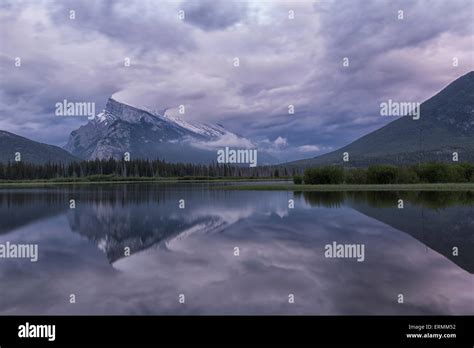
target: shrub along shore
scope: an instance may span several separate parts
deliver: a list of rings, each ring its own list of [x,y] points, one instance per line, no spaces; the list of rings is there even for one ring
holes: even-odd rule
[[[329,166],[306,169],[303,176],[295,175],[293,179],[295,184],[316,185],[386,185],[409,184],[457,183],[474,183],[474,165],[469,163],[454,164],[436,163],[426,163],[417,165],[400,167],[389,165],[374,165],[367,168],[354,168],[348,169],[338,166]]]

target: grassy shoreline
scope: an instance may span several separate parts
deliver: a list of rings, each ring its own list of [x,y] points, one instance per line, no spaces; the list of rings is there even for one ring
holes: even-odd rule
[[[310,185],[300,184],[302,185],[288,184],[260,185],[237,185],[217,187],[214,189],[227,190],[263,191],[306,191],[325,192],[356,191],[474,191],[474,183],[432,183],[428,184],[363,184],[351,185],[347,184],[329,185]]]
[[[232,177],[226,178],[220,177],[214,178],[192,177],[172,177],[164,178],[132,177],[124,178],[116,177],[112,178],[103,176],[99,178],[95,177],[75,179],[27,180],[8,180],[0,181],[0,188],[19,187],[27,187],[61,185],[75,185],[122,184],[145,183],[191,183],[232,182],[236,183],[255,182],[266,182],[271,181],[276,183],[268,184],[256,184],[248,185],[244,184],[220,186],[213,187],[213,189],[224,190],[265,191],[303,191],[326,192],[357,191],[474,191],[474,183],[438,183],[416,184],[358,184],[312,185],[288,183],[289,178],[236,178]]]
[[[56,185],[73,185],[96,184],[120,184],[143,183],[198,183],[221,182],[250,182],[273,181],[277,182],[280,181],[287,181],[291,179],[287,178],[211,178],[199,178],[177,177],[162,178],[132,177],[127,178],[115,178],[110,180],[106,178],[97,180],[93,178],[67,179],[34,180],[0,180],[0,188],[4,187],[21,186],[33,186]]]

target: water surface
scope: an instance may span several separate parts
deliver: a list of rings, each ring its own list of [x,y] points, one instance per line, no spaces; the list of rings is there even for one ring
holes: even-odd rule
[[[214,190],[209,183],[148,184],[131,184],[59,186],[39,188],[0,189],[0,243],[38,243],[40,259],[35,264],[25,259],[0,259],[0,314],[377,314],[474,314],[474,195],[466,192],[368,192],[348,193],[340,192],[232,191]],[[365,258],[363,263],[351,258],[325,258],[324,246],[333,242],[365,245]],[[69,304],[69,294],[76,294],[76,304]],[[404,209],[397,209],[398,198],[404,200]],[[76,209],[70,209],[69,199],[76,199]],[[185,303],[178,303],[180,293],[185,295]],[[453,255],[453,247],[459,248],[459,255]],[[288,208],[290,199],[294,201],[294,209]],[[294,295],[294,303],[289,303],[289,294]],[[130,256],[123,255],[126,248],[130,249]],[[183,198],[185,209],[178,208]],[[400,293],[405,303],[398,303]]]

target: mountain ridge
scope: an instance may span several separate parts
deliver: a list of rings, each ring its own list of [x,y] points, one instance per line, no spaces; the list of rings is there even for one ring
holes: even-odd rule
[[[59,163],[57,162],[67,163],[79,160],[79,159],[59,147],[35,141],[7,131],[0,130],[0,147],[3,151],[0,151],[0,163],[15,162],[15,153],[19,152],[21,156],[21,161],[30,163],[39,164],[50,162]]]
[[[63,149],[56,146],[41,143],[4,131],[0,131],[0,162],[15,161],[14,154],[20,151],[23,161],[35,163],[56,162],[68,163],[72,161],[115,158],[120,160],[127,151],[132,158],[153,159],[161,159],[170,162],[179,162],[199,164],[216,162],[216,150],[227,146],[238,148],[253,148],[257,146],[249,140],[226,129],[222,125],[192,122],[163,112],[155,111],[121,102],[110,96],[104,110],[86,124],[71,132],[68,142]],[[452,162],[453,151],[458,153],[460,162],[474,162],[474,70],[453,81],[421,104],[419,121],[405,115],[375,130],[336,150],[317,157],[284,163],[279,166],[302,168],[323,165],[342,165],[350,167],[362,167],[374,164],[410,165],[428,161]],[[265,159],[266,153],[262,151],[259,155],[259,164],[269,164]],[[343,152],[349,153],[349,162],[343,162]]]
[[[292,167],[305,167],[327,165],[343,165],[359,167],[375,164],[388,164],[403,165],[429,161],[452,162],[452,152],[458,152],[460,161],[474,162],[474,70],[455,80],[433,96],[422,103],[420,107],[420,120],[414,120],[406,116],[401,117],[368,134],[361,137],[339,149],[323,155],[312,158],[290,162],[283,164]],[[346,151],[349,155],[349,162],[343,162],[343,155]]]

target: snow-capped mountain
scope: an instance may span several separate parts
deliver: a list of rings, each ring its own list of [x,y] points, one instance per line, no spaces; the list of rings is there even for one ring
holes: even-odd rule
[[[68,142],[64,148],[72,154],[83,159],[103,159],[112,158],[119,159],[123,158],[125,152],[129,152],[132,158],[162,159],[172,162],[208,163],[216,160],[216,148],[228,145],[242,144],[248,147],[255,147],[250,141],[227,130],[222,125],[204,124],[186,121],[180,118],[142,107],[134,106],[109,98],[104,110],[85,125],[72,132]]]

